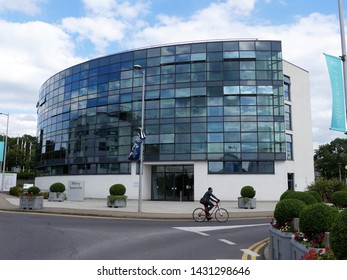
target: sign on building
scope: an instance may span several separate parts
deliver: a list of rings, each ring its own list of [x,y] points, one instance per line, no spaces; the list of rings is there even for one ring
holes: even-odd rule
[[[78,181],[72,180],[74,181],[68,181],[67,196],[67,200],[72,201],[82,201],[84,200],[84,196],[85,182],[83,181]]]
[[[4,182],[4,186],[1,186],[2,182],[2,178],[3,174],[0,174],[0,187],[2,187],[2,191],[9,191],[11,187],[12,187],[16,186],[17,182],[17,174],[15,173],[5,173],[4,179],[3,184]]]

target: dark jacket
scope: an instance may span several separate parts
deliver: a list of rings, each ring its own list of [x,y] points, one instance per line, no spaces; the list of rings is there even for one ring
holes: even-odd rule
[[[217,197],[213,195],[211,191],[207,191],[204,195],[203,198],[208,202],[211,200],[215,202],[218,202],[218,198]]]

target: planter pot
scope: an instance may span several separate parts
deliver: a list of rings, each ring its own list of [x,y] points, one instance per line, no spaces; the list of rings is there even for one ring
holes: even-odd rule
[[[314,250],[317,252],[320,250],[325,250],[325,248],[314,248],[306,246],[297,241],[292,237],[290,242],[291,244],[291,258],[294,260],[298,260],[305,256],[304,255],[309,253],[309,251],[313,249]]]
[[[63,202],[65,199],[65,193],[51,192],[49,192],[48,202],[49,201],[56,201]]]
[[[115,208],[122,207],[126,207],[127,205],[127,200],[118,199],[116,200],[113,202],[112,202],[108,200],[107,202],[107,206],[110,207]]]
[[[270,249],[271,255],[273,260],[291,260],[291,239],[293,234],[290,232],[283,232],[270,226]]]
[[[245,200],[247,200],[242,197],[238,197],[238,208],[251,209],[257,208],[256,207],[256,198],[252,198],[248,199],[248,200],[246,203]]]
[[[22,197],[20,198],[19,207],[20,209],[29,210],[38,209],[42,209],[43,207],[43,202],[44,198],[43,196],[40,196],[36,197]]]

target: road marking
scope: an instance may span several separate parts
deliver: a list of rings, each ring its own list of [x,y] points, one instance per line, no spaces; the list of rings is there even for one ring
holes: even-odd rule
[[[225,243],[229,245],[235,245],[237,244],[233,242],[226,239],[217,239],[220,241]]]
[[[263,226],[267,226],[270,224],[266,223],[264,224],[256,224],[244,225],[226,226],[215,226],[197,227],[172,227],[179,230],[191,232],[199,234],[203,236],[208,236],[210,235],[204,232],[206,232],[219,230],[232,229],[250,227]]]
[[[261,256],[257,254],[261,248],[265,246],[269,240],[269,238],[266,238],[252,245],[247,249],[241,249],[244,253],[242,257],[242,260],[247,260],[250,255],[252,260],[256,260],[256,257]],[[253,250],[255,251],[252,251]]]
[[[257,253],[270,242],[270,239],[268,238],[264,240],[262,240],[262,243],[255,248],[254,251],[255,252]],[[251,257],[252,260],[256,260],[256,259],[255,257]]]
[[[242,252],[243,250],[244,254],[252,256],[252,257],[256,257],[261,256],[256,253],[248,249],[241,249]]]

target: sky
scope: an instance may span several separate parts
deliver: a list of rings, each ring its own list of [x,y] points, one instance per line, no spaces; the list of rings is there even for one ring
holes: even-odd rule
[[[10,138],[27,134],[36,136],[36,106],[40,87],[47,79],[56,73],[76,64],[93,58],[133,49],[161,44],[212,39],[235,39],[256,38],[262,40],[281,40],[284,59],[308,71],[310,75],[311,111],[312,119],[313,149],[317,149],[320,145],[329,143],[336,138],[345,138],[344,133],[330,130],[331,114],[331,89],[327,67],[323,53],[342,56],[338,7],[338,0],[215,0],[35,0],[0,0],[0,113],[9,114],[8,134]],[[6,134],[7,115],[0,115],[0,135]],[[347,16],[347,1],[343,1],[343,13]]]

